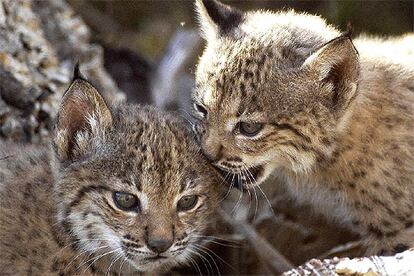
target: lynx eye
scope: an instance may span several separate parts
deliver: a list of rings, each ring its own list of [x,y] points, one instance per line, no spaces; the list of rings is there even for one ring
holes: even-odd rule
[[[206,117],[208,112],[207,112],[206,108],[199,104],[195,103],[194,106],[195,110],[201,114],[203,118]]]
[[[127,211],[136,211],[139,207],[139,199],[134,195],[129,193],[121,192],[114,192],[113,195],[113,199],[117,207],[122,210]]]
[[[238,125],[239,133],[245,136],[252,137],[258,134],[263,128],[263,124],[259,123],[244,122],[240,122]]]
[[[191,195],[189,196],[185,196],[180,199],[177,204],[177,210],[180,211],[188,211],[195,207],[198,201],[198,196],[196,195]]]

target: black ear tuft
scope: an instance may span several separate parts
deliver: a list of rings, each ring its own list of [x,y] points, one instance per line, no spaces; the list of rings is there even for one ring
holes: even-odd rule
[[[243,19],[243,13],[237,9],[227,5],[221,3],[215,0],[198,0],[201,1],[208,15],[214,24],[218,26],[219,30],[222,35],[227,33],[238,26],[239,26]]]
[[[349,37],[351,40],[354,33],[354,30],[352,25],[351,22],[348,22],[347,24],[347,28],[345,34],[344,32],[343,36]]]
[[[80,65],[79,61],[77,61],[74,67],[73,78],[72,77],[72,82],[78,79],[85,80],[87,79],[83,76],[83,75],[80,70]]]
[[[342,37],[346,37],[352,42],[352,38],[354,34],[354,29],[351,23],[349,21],[347,24],[347,28],[345,33],[342,34]],[[358,56],[359,54],[359,53],[354,44],[352,43],[352,45],[354,49],[357,54]]]

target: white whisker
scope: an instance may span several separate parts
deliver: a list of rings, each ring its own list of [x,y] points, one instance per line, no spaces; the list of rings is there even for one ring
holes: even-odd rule
[[[218,275],[220,275],[220,271],[218,266],[214,259],[208,252],[204,250],[200,247],[198,246],[200,245],[192,244],[191,247],[193,247],[195,249],[201,251],[197,254],[201,254],[198,256],[202,256],[201,252],[202,253],[206,254],[211,260],[212,260],[215,267],[218,273]],[[206,259],[208,261],[209,265],[211,263]],[[213,273],[213,269],[211,266],[212,271]],[[205,258],[204,256],[203,258]]]
[[[225,195],[219,202],[220,203],[226,199],[230,193],[232,188],[232,184],[231,183]],[[224,178],[220,184],[221,186],[221,184],[225,184],[226,180],[227,182],[227,177],[229,176],[230,172],[227,172]]]
[[[128,259],[127,260],[126,256],[120,265],[118,272],[118,275],[120,276],[122,271],[122,268],[124,264]]]
[[[257,185],[252,185],[253,189],[253,191],[255,198],[255,211],[253,216],[253,220],[254,222],[257,213],[258,207],[258,198],[255,186]],[[243,164],[249,176],[251,182],[255,184],[257,184],[257,183],[253,175],[250,170],[244,162]]]
[[[72,264],[75,260],[83,254],[87,253],[91,253],[87,256],[89,257],[92,254],[90,250],[84,250],[82,251],[74,257],[71,260],[65,267],[64,270],[69,269]],[[108,246],[102,246],[100,247],[94,248],[93,251],[95,251],[105,248],[110,247]]]
[[[200,253],[194,250],[191,250],[190,247],[191,247],[190,245],[188,249],[187,247],[187,250],[193,254],[194,254],[201,258],[202,262],[203,262],[204,268],[205,266],[207,270],[209,275],[210,275],[210,271],[213,276],[213,268],[207,258],[205,257]],[[206,264],[207,261],[208,267]],[[198,248],[193,248],[196,249]]]
[[[123,254],[122,249],[121,252],[118,253],[109,266],[105,274],[105,275],[109,275],[112,265],[121,258]]]
[[[86,264],[91,261],[93,261],[83,270],[82,274],[87,271],[89,267],[90,267],[100,259],[103,257],[118,251],[119,250],[123,250],[120,248],[116,248],[118,249],[112,250],[110,251],[100,255],[91,259],[90,259],[79,266],[81,267],[85,264]]]
[[[261,185],[257,185],[257,187],[259,190],[263,195],[269,206],[271,213],[272,211],[273,216],[275,216],[275,213],[271,204],[268,198],[265,193],[260,186]]]
[[[231,212],[232,213],[233,213],[238,209],[239,205],[240,204],[243,197],[243,192],[241,191],[239,191],[239,196],[235,206],[234,207]],[[241,177],[239,173],[238,172],[237,176],[239,180],[240,184],[241,182]]]

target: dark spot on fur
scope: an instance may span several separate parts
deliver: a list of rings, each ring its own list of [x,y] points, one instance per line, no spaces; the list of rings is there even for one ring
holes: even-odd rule
[[[246,80],[252,78],[254,76],[253,72],[247,71],[244,72],[244,77]]]
[[[380,186],[380,184],[379,183],[375,181],[376,182],[372,182],[372,186],[375,188],[381,187]]]
[[[24,171],[24,170],[21,164],[19,163],[18,162],[15,166],[15,170],[16,172],[20,172]]]
[[[383,174],[388,177],[392,176],[391,175],[391,173],[386,170],[383,170]]]
[[[51,232],[53,240],[57,243],[59,247],[64,247],[65,245],[61,238],[60,237],[58,232],[57,227],[60,227],[57,225],[53,227]],[[45,248],[44,246],[43,248]]]
[[[384,234],[380,229],[375,226],[371,225],[368,226],[368,231],[373,234],[377,237],[379,238],[383,238]]]
[[[55,259],[52,265],[52,271],[57,272],[59,270],[60,266],[59,261],[56,259]]]
[[[266,55],[262,55],[260,59],[259,59],[257,63],[258,67],[262,67],[264,64],[267,58],[267,57]]]
[[[89,268],[91,272],[95,274],[97,271],[95,264],[92,264]]]
[[[388,186],[387,189],[386,187],[388,193],[391,195],[394,200],[400,200],[403,195],[403,193]]]
[[[382,224],[387,227],[391,226],[392,225],[389,221],[385,220],[382,220]]]
[[[324,145],[326,146],[330,146],[332,144],[330,140],[328,138],[324,137],[321,139],[321,140]]]
[[[273,52],[271,52],[273,51],[269,49],[267,52],[267,57],[269,58],[273,58],[274,56]]]
[[[395,144],[394,143],[391,147],[392,150],[398,150],[399,149],[399,145]]]
[[[393,159],[394,164],[398,166],[399,167],[403,165],[403,163],[401,159],[396,157],[394,158]]]
[[[34,166],[38,164],[37,163],[36,161],[33,157],[29,157],[29,159],[30,165]]]
[[[407,221],[407,217],[406,217],[403,215],[399,214],[396,216],[400,222],[405,223]]]
[[[373,211],[372,210],[372,208],[367,205],[363,204],[362,207],[363,209],[369,212]]]
[[[358,202],[354,202],[354,206],[356,209],[360,209],[362,207],[362,203],[357,201]]]
[[[30,208],[24,203],[22,204],[21,204],[20,208],[21,206],[21,208],[25,213],[29,213],[30,212]]]
[[[386,206],[387,207],[384,207],[389,215],[391,216],[395,216],[395,212],[390,208]]]
[[[242,95],[243,96],[245,96],[246,95],[246,91],[245,84],[243,83],[241,83],[239,88]]]
[[[400,253],[409,249],[409,246],[408,246],[404,244],[399,244],[397,245],[393,248],[394,254]]]
[[[384,208],[387,204],[382,201],[378,198],[372,195],[371,198],[374,204],[383,206]]]
[[[70,235],[72,231],[72,226],[70,222],[66,219],[65,218],[62,222],[62,226],[65,232]]]
[[[362,178],[366,176],[366,172],[364,171],[355,171],[353,174],[355,178]]]
[[[24,191],[23,194],[24,199],[26,199],[26,200],[32,197],[32,192],[31,185],[28,183],[26,186]]]

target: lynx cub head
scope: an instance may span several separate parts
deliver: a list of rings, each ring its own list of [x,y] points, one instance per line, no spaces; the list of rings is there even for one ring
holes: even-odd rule
[[[276,13],[266,12],[242,12],[213,0],[197,0],[197,7],[202,33],[207,43],[206,48],[199,61],[196,74],[196,88],[193,95],[195,116],[199,119],[196,128],[203,151],[215,166],[222,170],[229,180],[233,180],[232,185],[248,187],[261,183],[275,168],[282,168],[297,173],[305,173],[311,171],[317,162],[330,155],[335,145],[335,138],[344,126],[352,102],[354,98],[359,76],[359,64],[357,52],[348,36],[340,36],[338,31],[328,25],[320,17],[296,13],[292,11]]]
[[[127,106],[109,107],[103,98],[92,85],[82,78],[76,78],[65,94],[59,111],[54,141],[58,169],[56,193],[59,200],[59,220],[67,233],[71,236],[79,251],[88,252],[97,256],[107,256],[111,261],[123,263],[122,267],[126,269],[130,267],[142,271],[167,268],[173,264],[185,262],[192,252],[197,252],[198,244],[203,242],[202,235],[206,228],[217,201],[218,193],[216,184],[219,176],[199,153],[199,149],[180,120],[149,107]]]

